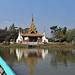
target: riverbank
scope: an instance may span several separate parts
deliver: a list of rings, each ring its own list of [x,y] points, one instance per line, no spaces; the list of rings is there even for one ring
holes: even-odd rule
[[[37,46],[32,46],[35,48],[75,48],[75,44],[74,46],[70,43],[60,43],[62,44],[58,43],[50,43],[46,44],[40,44]],[[28,45],[26,44],[15,44],[3,45],[1,42],[0,44],[0,48],[28,48]]]
[[[58,43],[48,43],[50,44],[46,44],[40,45],[40,48],[75,48],[75,45],[73,45],[70,43],[60,43],[62,44]]]

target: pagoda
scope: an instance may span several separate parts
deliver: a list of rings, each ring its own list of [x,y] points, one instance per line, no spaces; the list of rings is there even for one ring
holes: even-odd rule
[[[45,38],[45,29],[44,32],[41,34],[39,34],[35,27],[34,22],[33,16],[32,14],[31,24],[27,34],[25,34],[19,31],[19,33],[18,37],[16,41],[17,43],[20,42],[24,43],[25,42],[47,42],[48,44],[48,39]]]

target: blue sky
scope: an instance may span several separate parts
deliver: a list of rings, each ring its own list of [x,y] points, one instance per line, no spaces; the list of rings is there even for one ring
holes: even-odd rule
[[[65,26],[69,29],[75,28],[75,0],[0,0],[0,28],[2,28],[2,29],[6,27],[6,26],[8,27],[14,23],[16,27],[29,28],[31,24],[31,20],[32,16],[33,13],[35,27],[36,27],[39,33],[42,33],[45,28],[46,33],[47,34],[45,35],[50,37],[50,27],[56,25],[59,27],[65,27]]]

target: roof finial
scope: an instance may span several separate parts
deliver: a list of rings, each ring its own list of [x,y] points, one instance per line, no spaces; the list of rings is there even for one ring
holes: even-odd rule
[[[32,23],[33,21],[33,13],[32,15]]]
[[[19,29],[19,33],[21,33],[20,27]]]
[[[44,31],[45,33],[45,28]]]

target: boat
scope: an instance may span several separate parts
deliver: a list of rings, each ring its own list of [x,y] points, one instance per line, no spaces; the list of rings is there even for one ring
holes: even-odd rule
[[[12,70],[6,63],[2,58],[0,55],[0,75],[16,75]]]

